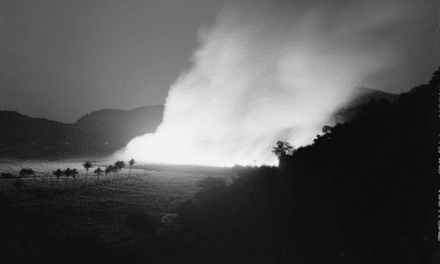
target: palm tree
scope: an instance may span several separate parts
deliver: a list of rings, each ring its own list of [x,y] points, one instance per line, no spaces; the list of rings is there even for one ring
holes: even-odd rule
[[[78,169],[72,169],[71,171],[71,175],[75,181],[75,179],[76,175],[80,173],[76,170]]]
[[[113,174],[113,178],[117,177],[116,176],[115,174],[117,171],[117,167],[113,165],[110,165],[107,167],[110,173],[111,171]]]
[[[80,173],[76,170],[78,169],[72,169],[71,172],[72,177],[75,178],[76,175]]]
[[[129,165],[130,169],[128,177],[130,176],[132,167],[136,162],[134,159],[132,159],[129,161]]]
[[[68,176],[69,178],[72,174],[72,170],[70,168],[66,168],[68,169],[65,169],[64,174],[67,178],[66,187],[68,183]]]
[[[87,161],[82,165],[86,170],[86,181],[87,179],[89,167],[90,168],[92,167],[92,163],[88,161]]]
[[[99,176],[102,174],[103,170],[102,171],[100,167],[99,167],[94,171],[95,175],[96,173],[98,177],[98,182],[99,180]]]
[[[105,176],[107,176],[112,170],[111,166],[112,168],[112,165],[108,166],[105,168]]]
[[[117,162],[116,161],[114,165],[116,173],[118,170],[123,170],[121,169],[126,167],[126,165],[124,161],[118,161]]]
[[[63,174],[64,176],[64,172],[60,169],[55,170],[57,171],[53,171],[53,175],[55,175],[57,179],[57,183],[58,181],[60,176],[61,177]]]

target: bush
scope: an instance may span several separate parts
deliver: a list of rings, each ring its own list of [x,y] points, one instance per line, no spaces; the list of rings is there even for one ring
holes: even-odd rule
[[[24,177],[32,175],[36,174],[35,173],[32,169],[27,169],[23,168],[20,172],[19,175],[20,177]]]
[[[5,179],[11,179],[15,176],[13,174],[9,173],[2,173],[2,178]]]

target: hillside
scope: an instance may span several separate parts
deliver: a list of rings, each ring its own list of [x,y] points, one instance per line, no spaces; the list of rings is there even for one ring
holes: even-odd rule
[[[358,114],[362,112],[365,105],[372,101],[378,102],[383,99],[391,103],[395,102],[399,98],[399,94],[393,94],[368,88],[363,87],[358,89],[358,94],[354,98],[338,111],[334,115],[334,119],[336,123],[344,123],[351,120],[357,116]]]
[[[39,118],[34,118],[12,111],[0,111],[0,117],[3,122],[0,128],[0,154],[2,157],[19,158],[49,158],[53,159],[78,156],[83,155],[106,155],[124,146],[133,138],[148,133],[153,133],[162,121],[164,108],[163,104],[154,106],[146,106],[127,111],[114,109],[106,109],[95,111],[80,118],[77,122],[70,124]]]

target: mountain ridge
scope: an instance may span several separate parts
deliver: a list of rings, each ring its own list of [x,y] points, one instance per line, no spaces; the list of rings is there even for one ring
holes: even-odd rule
[[[64,123],[48,119],[31,117],[14,111],[0,111],[0,119],[4,122],[0,129],[0,156],[15,158],[48,158],[53,159],[79,156],[84,155],[103,155],[108,154],[126,145],[133,138],[148,133],[154,133],[162,121],[164,105],[154,105],[135,108],[131,110],[109,109],[102,109],[83,116],[74,123]]]
[[[130,110],[112,109],[101,109],[82,116],[74,123],[65,123],[44,118],[29,117],[16,111],[0,111],[0,118],[3,122],[0,128],[0,157],[20,158],[24,159],[35,158],[49,159],[72,158],[83,156],[103,156],[108,155],[125,146],[133,138],[149,133],[154,133],[163,120],[164,104],[138,107]],[[336,122],[342,123],[352,119],[360,113],[365,104],[372,100],[378,101],[384,99],[392,103],[400,96],[368,88],[361,88],[357,96],[333,115]]]

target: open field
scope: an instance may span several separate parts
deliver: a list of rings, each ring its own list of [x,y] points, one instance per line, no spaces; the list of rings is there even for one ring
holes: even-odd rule
[[[53,245],[82,236],[93,236],[103,243],[117,245],[135,239],[136,235],[124,222],[128,215],[141,212],[147,213],[158,221],[166,214],[175,212],[177,206],[191,198],[198,191],[197,182],[207,176],[220,177],[227,177],[229,169],[198,168],[169,166],[135,164],[128,178],[129,169],[125,168],[116,175],[101,176],[99,179],[93,172],[98,166],[103,167],[112,163],[101,161],[92,162],[95,166],[90,169],[87,178],[81,161],[59,161],[55,162],[39,161],[19,161],[3,160],[0,164],[0,173],[6,172],[17,173],[22,168],[31,168],[37,173],[33,176],[23,179],[26,185],[21,192],[12,185],[15,179],[0,179],[0,190],[2,209],[1,224],[12,243],[20,244],[22,248],[44,254],[49,252]],[[80,173],[75,179],[63,177],[57,181],[51,172],[59,168],[66,169],[67,167],[77,168]]]

